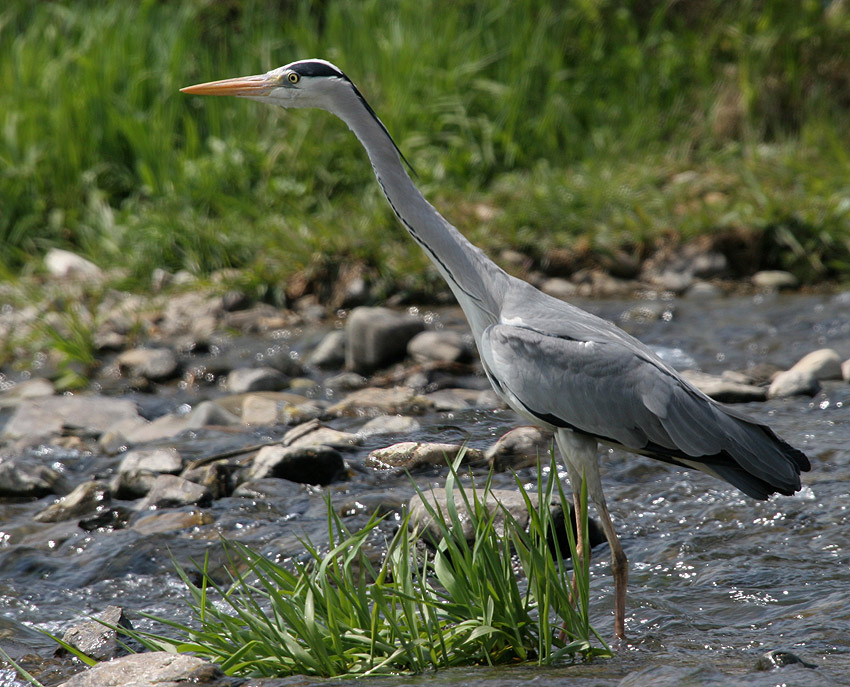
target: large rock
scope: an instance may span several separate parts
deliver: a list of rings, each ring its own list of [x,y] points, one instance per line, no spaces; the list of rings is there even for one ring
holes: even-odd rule
[[[392,469],[396,468],[411,469],[423,466],[445,466],[452,463],[461,450],[465,448],[464,459],[464,464],[480,464],[484,462],[484,453],[480,450],[455,444],[418,442],[403,442],[383,448],[376,449],[369,453],[366,460],[367,466],[379,469]]]
[[[800,395],[814,396],[821,389],[820,380],[842,380],[842,373],[841,360],[837,352],[831,349],[819,349],[808,354],[802,358],[789,369],[776,375],[772,381],[768,391],[768,398],[779,398]]]
[[[293,446],[287,447],[276,445],[263,447],[258,453],[247,472],[245,481],[254,481],[272,477],[281,478],[294,482],[319,485],[326,485],[345,476],[345,465],[342,457],[338,451],[328,446]]]
[[[825,348],[813,351],[802,357],[798,362],[794,364],[791,370],[800,371],[809,374],[819,381],[836,380],[842,380],[842,362],[838,353],[834,349]]]
[[[128,655],[98,664],[73,676],[59,687],[184,687],[191,684],[201,687],[206,685],[231,684],[230,680],[225,681],[224,676],[219,667],[201,659],[187,654],[175,654],[167,652],[148,652]]]
[[[144,419],[139,416],[136,404],[130,401],[102,396],[53,396],[45,398],[28,399],[20,403],[4,428],[2,434],[3,438],[12,439],[45,437],[60,433],[65,425],[80,429],[88,433],[99,435],[112,429],[119,424],[130,426],[140,426],[145,424]]]
[[[331,331],[325,335],[310,355],[308,359],[308,364],[321,368],[336,368],[340,367],[345,363],[346,335],[345,331],[340,329]]]
[[[424,330],[424,323],[420,319],[382,307],[358,307],[351,311],[346,322],[346,366],[351,370],[365,374],[386,366],[404,358],[408,343],[413,336]]]

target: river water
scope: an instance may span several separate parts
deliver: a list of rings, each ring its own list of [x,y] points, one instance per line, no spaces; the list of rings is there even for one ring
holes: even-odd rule
[[[795,495],[756,503],[720,481],[616,450],[601,456],[606,497],[631,564],[626,626],[628,641],[620,645],[614,658],[585,665],[550,668],[470,669],[368,681],[370,685],[518,685],[532,682],[561,685],[850,685],[850,383],[828,382],[819,395],[737,406],[809,454],[813,471],[804,475],[804,489]],[[0,639],[48,656],[54,647],[35,627],[57,632],[114,603],[133,611],[180,616],[182,588],[173,570],[172,555],[182,562],[219,549],[218,535],[235,538],[279,558],[297,555],[302,532],[320,543],[325,521],[324,495],[329,492],[338,507],[356,512],[358,505],[407,499],[413,490],[406,477],[368,469],[363,463],[369,450],[401,440],[456,441],[466,438],[481,449],[521,421],[509,411],[470,410],[421,416],[422,429],[413,436],[372,438],[345,456],[353,478],[326,488],[286,488],[264,500],[231,497],[218,500],[208,509],[211,522],[186,529],[147,532],[133,528],[87,533],[73,523],[40,524],[31,517],[52,500],[0,502]],[[618,322],[680,367],[696,367],[710,374],[767,363],[788,367],[807,352],[829,346],[850,359],[850,293],[835,295],[764,295],[651,303],[657,316],[641,317],[632,300],[579,303],[582,307]],[[208,431],[181,437],[175,445],[190,458],[279,437],[286,428],[234,432]],[[606,546],[594,553],[591,600],[595,627],[606,637],[613,633],[613,598]],[[42,458],[79,480],[114,470],[115,458],[45,448]],[[819,668],[794,665],[768,672],[755,672],[756,661],[765,651],[788,650]],[[435,469],[415,475],[420,486],[442,484],[444,472]],[[449,309],[436,314],[449,327],[461,321],[460,311]],[[273,682],[277,685],[325,684],[317,679],[293,678]],[[353,432],[362,419],[332,421],[332,426]],[[496,475],[496,486],[512,488],[512,476]],[[519,473],[525,482],[535,477],[531,469]]]

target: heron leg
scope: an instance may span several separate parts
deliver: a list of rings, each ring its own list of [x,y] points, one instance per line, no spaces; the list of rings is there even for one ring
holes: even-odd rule
[[[597,456],[597,443],[595,439],[566,430],[561,430],[555,436],[567,468],[573,494],[574,505],[577,514],[581,514],[581,488],[583,479],[587,481],[587,494],[594,503],[611,550],[615,597],[615,638],[625,639],[624,625],[628,566],[627,558],[617,535],[603,494]],[[580,527],[577,530],[577,546],[580,562],[584,554],[584,537]]]

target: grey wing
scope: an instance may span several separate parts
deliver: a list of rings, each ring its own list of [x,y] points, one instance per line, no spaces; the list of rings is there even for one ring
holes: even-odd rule
[[[643,349],[631,345],[629,339],[596,337],[589,341],[551,335],[523,326],[499,324],[488,327],[482,337],[481,356],[494,385],[516,410],[543,423],[580,432],[668,462],[700,469],[727,480],[755,498],[763,498],[775,491],[790,494],[800,488],[799,471],[809,469],[807,457],[780,439],[766,426],[754,423],[703,395]]]

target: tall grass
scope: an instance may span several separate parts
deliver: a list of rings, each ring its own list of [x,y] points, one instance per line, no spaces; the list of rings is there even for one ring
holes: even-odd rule
[[[149,649],[191,652],[217,662],[227,674],[269,678],[301,673],[324,676],[393,674],[467,665],[533,662],[541,665],[563,660],[609,655],[608,649],[589,624],[589,549],[571,576],[552,533],[556,525],[550,507],[555,498],[568,503],[561,490],[553,457],[548,476],[538,473],[537,504],[525,495],[531,518],[527,530],[500,506],[493,508],[489,481],[477,491],[459,484],[456,461],[446,482],[447,509],[428,508],[441,536],[433,557],[423,556],[405,516],[377,565],[369,558],[369,544],[380,538],[380,518],[374,517],[356,533],[348,530],[328,502],[329,545],[325,549],[305,540],[305,557],[289,566],[276,563],[240,544],[228,543],[234,577],[230,586],[216,585],[204,564],[198,586],[181,570],[195,620],[191,625],[155,617],[172,628],[172,633],[131,633]],[[475,536],[467,542],[459,511],[468,517]],[[570,524],[566,524],[571,554],[576,561],[576,545]],[[587,512],[578,519],[587,532]]]
[[[355,139],[333,117],[311,113],[286,113],[236,100],[189,98],[176,89],[197,81],[260,72],[299,57],[323,56],[339,63],[358,82],[418,170],[423,187],[468,231],[480,224],[461,201],[468,196],[487,203],[493,191],[530,169],[552,170],[544,186],[577,169],[587,174],[624,163],[647,170],[636,193],[650,193],[664,183],[654,161],[671,155],[680,169],[693,164],[728,166],[732,175],[752,172],[764,143],[783,146],[791,173],[809,156],[823,160],[824,179],[775,218],[747,196],[741,220],[764,232],[781,224],[804,249],[839,257],[839,273],[847,269],[846,149],[850,19],[844,3],[745,0],[715,8],[714,3],[580,2],[418,2],[270,0],[163,2],[42,2],[9,0],[0,11],[0,261],[16,271],[52,245],[71,246],[106,266],[119,266],[142,278],[157,266],[203,273],[225,266],[246,267],[265,278],[285,278],[301,270],[332,274],[338,260],[357,260],[372,267],[378,295],[420,272],[425,260],[396,228]],[[522,222],[529,196],[539,187],[518,181],[519,197],[501,196],[505,220],[475,236],[491,248],[510,241],[513,231],[539,238],[561,229],[558,215],[589,207],[575,218],[591,235],[620,236],[634,229],[629,213],[596,217],[592,192],[560,199],[545,226]],[[648,205],[643,231],[654,237],[671,229],[670,215],[655,216]],[[762,181],[770,204],[778,205],[783,187],[768,170]],[[700,230],[712,231],[727,215],[710,208]],[[588,187],[602,188],[611,182],[599,172]],[[807,199],[826,210],[805,215]]]

